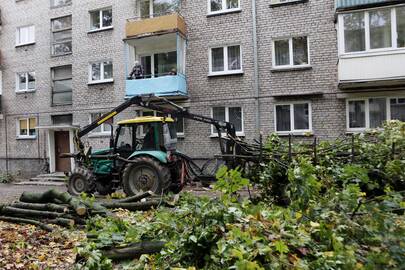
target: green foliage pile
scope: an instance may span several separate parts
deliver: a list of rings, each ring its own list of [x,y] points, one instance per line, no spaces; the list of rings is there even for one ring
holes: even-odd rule
[[[279,161],[290,157],[282,157],[265,165],[259,178],[262,191],[262,200],[253,202],[238,195],[238,191],[252,184],[239,171],[223,168],[218,172],[216,188],[221,194],[220,198],[197,197],[184,192],[175,208],[160,208],[154,211],[142,212],[132,212],[121,218],[94,218],[87,223],[88,233],[96,234],[97,238],[87,241],[78,251],[86,260],[78,264],[79,269],[111,269],[112,262],[102,257],[99,250],[112,245],[125,245],[142,241],[155,240],[168,242],[160,254],[144,255],[137,259],[120,264],[121,269],[237,269],[245,270],[266,269],[403,269],[405,264],[405,242],[404,193],[400,186],[404,182],[405,123],[394,122],[372,135],[373,141],[366,134],[355,137],[355,161],[341,154],[353,147],[349,144],[338,147],[329,142],[320,147],[317,163],[310,154],[295,155],[290,163]],[[273,147],[281,147],[282,142],[273,136]],[[279,184],[276,179],[286,181]],[[279,200],[283,200],[284,206],[280,205]]]

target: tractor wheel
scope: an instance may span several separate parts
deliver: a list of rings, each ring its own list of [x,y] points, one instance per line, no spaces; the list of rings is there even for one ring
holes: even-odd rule
[[[134,163],[129,163],[124,170],[123,175],[123,188],[125,193],[129,196],[138,194],[142,192],[151,191],[157,194],[164,192],[169,189],[171,181],[171,176],[169,168],[161,164],[153,158],[144,156],[133,159]]]
[[[72,195],[77,196],[81,194],[83,192],[88,193],[92,193],[93,190],[91,182],[92,180],[92,176],[91,172],[87,169],[85,168],[79,167],[74,170],[74,171],[70,176],[68,182],[68,192]]]

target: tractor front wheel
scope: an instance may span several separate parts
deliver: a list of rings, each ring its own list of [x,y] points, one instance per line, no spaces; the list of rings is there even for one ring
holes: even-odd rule
[[[168,167],[163,165],[154,159],[150,157],[143,156],[135,158],[133,163],[129,163],[124,170],[123,175],[123,188],[125,193],[129,196],[138,194],[142,192],[151,191],[157,194],[160,194],[167,190],[170,187],[171,177],[170,171]]]
[[[91,182],[92,176],[91,172],[87,169],[85,168],[79,167],[74,170],[74,171],[70,176],[68,182],[68,192],[72,195],[77,196],[81,194],[83,192],[88,193],[92,193]]]

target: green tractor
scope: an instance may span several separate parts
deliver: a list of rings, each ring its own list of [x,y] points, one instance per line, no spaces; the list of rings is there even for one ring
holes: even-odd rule
[[[231,123],[220,121],[207,117],[190,113],[185,109],[163,98],[155,97],[162,105],[162,101],[166,106],[156,105],[150,101],[151,97],[135,96],[125,102],[87,126],[79,130],[74,139],[78,152],[74,154],[63,154],[64,157],[74,158],[76,166],[69,176],[68,191],[74,195],[97,192],[102,195],[109,194],[122,187],[125,193],[129,196],[149,191],[159,194],[169,191],[178,192],[183,188],[184,184],[192,179],[213,179],[213,174],[208,175],[203,171],[207,166],[200,167],[190,158],[176,150],[177,136],[175,121],[169,115],[176,117],[182,117],[196,121],[207,123],[212,125],[217,129],[221,153],[227,160],[226,164],[231,167],[238,162],[235,158],[236,150],[235,144],[237,141],[234,127]],[[119,122],[114,135],[114,127],[111,128],[110,148],[92,152],[91,146],[86,150],[81,138],[131,105],[135,105],[160,112],[164,117],[139,117]],[[225,131],[228,139],[222,139],[221,134]]]

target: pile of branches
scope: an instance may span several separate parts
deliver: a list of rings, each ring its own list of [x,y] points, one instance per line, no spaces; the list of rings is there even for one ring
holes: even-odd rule
[[[54,189],[51,189],[43,193],[35,193],[23,192],[18,201],[8,204],[0,205],[0,220],[13,223],[22,224],[31,224],[39,227],[46,231],[53,231],[51,224],[58,225],[64,227],[71,228],[77,225],[85,225],[86,219],[97,215],[104,216],[111,215],[111,209],[115,209],[119,208],[134,211],[143,211],[158,207],[163,204],[169,206],[174,203],[156,196],[150,191],[134,196],[119,200],[100,203],[94,202],[90,202],[81,198],[72,196],[66,192],[60,192]],[[145,198],[151,198],[148,200]]]

